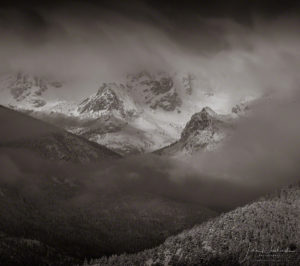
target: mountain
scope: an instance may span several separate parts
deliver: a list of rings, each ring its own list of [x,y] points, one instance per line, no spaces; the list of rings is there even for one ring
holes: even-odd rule
[[[297,265],[300,260],[300,254],[299,250],[300,244],[300,227],[299,223],[300,215],[299,205],[300,201],[300,184],[298,184],[285,188],[273,194],[260,199],[252,203],[221,215],[191,229],[169,238],[161,245],[155,248],[131,255],[124,254],[119,256],[114,256],[93,261],[90,265],[192,265],[284,265]]]
[[[7,75],[0,79],[0,103],[60,127],[72,133],[76,134],[105,146],[114,151],[123,155],[151,152],[160,149],[173,143],[179,138],[185,124],[194,113],[199,112],[205,105],[212,106],[223,106],[224,97],[216,95],[211,86],[203,77],[199,79],[191,73],[182,73],[152,72],[142,71],[134,74],[128,74],[121,83],[111,82],[102,82],[92,95],[85,96],[80,102],[70,100],[70,91],[74,84],[69,85],[67,81],[61,82],[53,81],[44,77],[39,77],[22,73]],[[67,95],[62,95],[64,91]]]
[[[126,80],[124,84],[109,83],[103,83],[100,87],[97,93],[87,98],[80,103],[78,107],[78,111],[81,117],[94,117],[99,119],[90,128],[75,129],[74,133],[79,133],[91,140],[106,146],[115,151],[123,155],[149,152],[171,143],[175,140],[178,135],[181,128],[180,125],[170,122],[170,116],[168,113],[172,115],[172,121],[178,121],[174,116],[181,112],[180,108],[182,104],[181,93],[181,81],[176,75],[172,76],[164,72],[159,72],[155,74],[151,74],[145,71],[139,73],[127,75]],[[100,121],[104,122],[100,126]]]
[[[0,80],[0,88],[1,98],[6,101],[7,105],[17,106],[21,106],[24,108],[38,108],[46,105],[45,95],[49,93],[54,88],[62,88],[62,83],[57,81],[23,73],[24,72],[19,72],[15,74],[6,75],[2,76]]]
[[[190,154],[203,150],[210,150],[215,149],[218,145],[228,134],[232,126],[232,117],[229,116],[219,115],[212,110],[212,109],[208,107],[204,107],[200,112],[194,114],[186,125],[182,132],[179,140],[170,145],[159,150],[155,151],[155,153],[160,155],[177,156],[183,155]]]
[[[69,131],[82,136],[90,140],[106,146],[115,151],[123,155],[142,153],[158,148],[162,145],[168,143],[174,139],[168,131],[172,130],[172,125],[165,125],[161,126],[159,120],[157,121],[138,104],[133,99],[123,84],[109,83],[103,83],[95,94],[83,100],[77,107],[77,119],[81,121],[80,125],[66,128]]]
[[[100,160],[106,158],[119,158],[120,156],[116,153],[103,146],[67,132],[66,131],[13,110],[0,106],[0,122],[2,126],[2,129],[0,133],[0,147],[2,148],[25,149],[38,154],[40,156],[46,159],[55,160],[62,160],[76,162],[90,162]]]
[[[77,109],[80,114],[93,115],[100,116],[104,113],[113,113],[123,118],[133,117],[137,111],[135,106],[129,96],[125,93],[125,89],[123,84],[118,85],[115,83],[103,83],[99,89],[98,89],[97,93],[85,99],[79,104]]]
[[[80,126],[67,129],[72,132],[80,135],[92,141],[102,144],[123,155],[130,154],[143,153],[150,147],[154,145],[153,140],[154,138],[149,131],[143,130],[143,124],[138,124],[137,121],[141,121],[143,123],[144,118],[141,112],[141,108],[135,104],[122,84],[110,83],[103,83],[97,92],[97,93],[83,100],[78,106],[77,110],[81,119],[85,118],[90,121]],[[161,132],[157,132],[159,136]]]

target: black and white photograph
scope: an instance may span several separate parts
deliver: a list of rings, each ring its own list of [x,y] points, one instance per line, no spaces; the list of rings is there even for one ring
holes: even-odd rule
[[[0,1],[0,266],[296,266],[300,265],[300,0],[88,0],[16,1]]]

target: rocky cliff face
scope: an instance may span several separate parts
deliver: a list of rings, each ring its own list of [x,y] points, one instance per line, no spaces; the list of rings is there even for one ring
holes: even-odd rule
[[[110,84],[103,83],[103,84],[98,90],[96,94],[89,97],[85,99],[79,104],[78,108],[78,112],[81,113],[90,113],[88,112],[94,113],[104,111],[110,111],[115,110],[119,112],[122,116],[126,115],[124,113],[124,106],[123,102],[117,95],[111,87]]]
[[[46,91],[52,88],[60,88],[62,85],[62,83],[55,81],[51,81],[51,80],[19,72],[19,73],[12,75],[8,75],[4,77],[0,80],[0,89],[2,93],[5,90],[11,96],[9,100],[10,100],[10,104],[15,105],[21,105],[33,108],[38,108],[43,106],[46,104],[46,100],[43,97]]]
[[[111,83],[103,83],[98,90],[97,93],[83,100],[78,106],[77,110],[80,114],[89,115],[89,114],[95,117],[99,117],[102,115],[106,115],[110,113],[113,113],[118,116],[124,118],[129,118],[133,116],[137,111],[137,109],[130,97],[126,92],[125,86],[121,84]]]
[[[199,151],[204,150],[210,150],[215,149],[220,142],[227,136],[228,130],[231,126],[230,119],[227,117],[216,114],[210,107],[205,107],[200,112],[193,115],[190,120],[186,125],[181,135],[180,139],[176,142],[160,150],[156,151],[157,154],[164,155],[168,155],[175,156],[179,155],[192,154]]]
[[[248,102],[240,102],[242,103],[238,104],[233,107],[232,108],[232,113],[236,114],[237,115],[243,115],[250,109],[249,104]]]
[[[141,104],[144,104],[148,106],[153,109],[157,109],[159,108],[166,111],[173,111],[181,106],[182,101],[178,92],[178,88],[174,81],[174,77],[164,72],[160,72],[156,74],[151,74],[145,71],[134,75],[128,75],[126,85],[129,90],[133,93],[135,100]]]

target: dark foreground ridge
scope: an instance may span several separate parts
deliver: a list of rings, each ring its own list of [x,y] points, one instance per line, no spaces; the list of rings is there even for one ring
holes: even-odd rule
[[[105,147],[96,143],[89,141],[82,137],[77,136],[47,123],[10,109],[0,106],[0,123],[2,128],[0,134],[0,147],[24,149],[32,151],[45,159],[85,163],[98,161],[102,159],[115,158],[120,158],[121,156]]]

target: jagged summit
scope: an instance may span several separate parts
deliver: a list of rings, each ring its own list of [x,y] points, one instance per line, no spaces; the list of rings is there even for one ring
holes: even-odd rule
[[[181,137],[178,141],[166,147],[155,152],[156,153],[162,155],[178,156],[179,155],[192,154],[201,150],[210,150],[215,149],[217,145],[226,135],[226,131],[229,126],[230,128],[230,121],[223,116],[219,115],[210,108],[205,106],[200,112],[194,114],[186,125],[182,132]]]
[[[118,110],[122,113],[124,112],[124,108],[123,103],[117,96],[115,92],[111,89],[110,85],[106,83],[103,83],[103,84],[98,90],[96,94],[89,97],[84,100],[79,104],[78,109],[79,113],[90,112],[95,112],[107,110],[107,111],[114,110]]]
[[[193,115],[190,120],[187,124],[182,133],[181,138],[181,139],[186,140],[190,135],[196,133],[194,132],[202,131],[209,128],[214,126],[214,122],[218,122],[218,117],[217,113],[212,110],[212,109],[208,107],[204,107],[200,112]]]
[[[209,107],[204,107],[201,111],[200,113],[211,116],[217,116],[217,113],[214,111]]]
[[[124,118],[131,117],[136,112],[136,108],[132,102],[129,96],[127,95],[126,90],[122,84],[110,83],[103,83],[95,94],[85,99],[79,104],[77,109],[80,114],[91,114],[95,113],[101,115],[101,113],[106,114],[113,111],[117,115]]]

